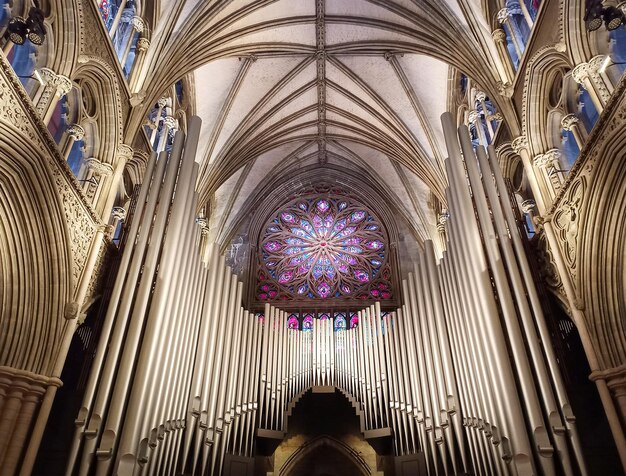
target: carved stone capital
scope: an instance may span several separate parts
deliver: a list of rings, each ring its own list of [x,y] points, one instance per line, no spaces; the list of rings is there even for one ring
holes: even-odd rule
[[[78,303],[74,301],[70,302],[68,302],[65,307],[64,314],[65,319],[71,320],[76,318],[78,313],[79,307]]]
[[[485,92],[481,91],[477,91],[475,97],[477,101],[482,102],[486,100],[487,96]]]
[[[126,219],[127,211],[122,207],[117,206],[112,208],[111,216],[115,219],[122,221]]]
[[[468,118],[468,122],[471,124],[473,124],[479,121],[479,113],[475,110],[471,110],[473,111],[469,111]]]
[[[134,16],[131,21],[131,24],[134,30],[140,33],[144,31],[145,27],[145,23],[143,19],[142,18],[138,16]]]
[[[157,104],[159,108],[163,108],[167,106],[169,102],[170,98],[166,97],[161,97],[157,102]]]
[[[117,156],[126,160],[126,161],[130,160],[133,156],[134,151],[133,151],[132,147],[129,146],[125,144],[119,144],[117,147]]]
[[[542,167],[548,164],[547,163],[547,162],[544,154],[540,154],[536,156],[535,156],[533,160],[533,164],[537,167]]]
[[[512,140],[511,145],[511,146],[516,153],[519,154],[522,149],[528,150],[529,146],[528,140],[526,136],[520,136]]]
[[[103,163],[94,157],[90,158],[86,159],[85,163],[89,170],[98,175],[103,176],[107,176],[113,174],[113,169],[109,164]]]
[[[530,213],[536,206],[535,200],[530,199],[529,199],[522,201],[521,208],[524,213]]]
[[[553,165],[558,164],[562,155],[561,151],[558,149],[550,149],[544,154],[543,155],[547,165]]]
[[[147,51],[150,45],[150,41],[148,38],[141,36],[138,40],[137,45],[137,49],[139,52],[143,52]]]
[[[572,71],[572,78],[579,84],[584,84],[584,80],[588,77],[591,71],[591,67],[589,63],[581,63],[575,67]]]
[[[71,137],[76,141],[78,141],[83,140],[86,132],[85,131],[83,127],[78,124],[71,124],[66,130],[67,134]]]
[[[59,96],[63,96],[70,92],[72,88],[72,81],[65,76],[56,73],[48,68],[42,68],[38,70],[38,71],[43,80],[44,84],[48,87],[54,88]]]
[[[504,30],[499,28],[500,29],[497,29],[492,32],[492,36],[493,40],[497,43],[504,43],[506,40],[506,34]]]
[[[504,23],[509,17],[509,12],[507,8],[504,8],[499,11],[498,10],[497,19],[499,23]]]
[[[579,118],[574,114],[569,114],[565,116],[564,116],[561,121],[561,126],[564,130],[569,131],[579,122]]]

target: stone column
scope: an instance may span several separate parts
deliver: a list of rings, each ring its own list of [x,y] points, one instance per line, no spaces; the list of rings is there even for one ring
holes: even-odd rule
[[[103,163],[95,157],[86,159],[80,173],[83,190],[86,196],[93,208],[96,208],[102,189],[106,177],[112,174],[113,169],[109,164]]]
[[[507,8],[503,8],[498,12],[497,17],[499,23],[506,26],[510,32],[511,40],[513,44],[519,59],[521,60],[523,53],[524,49],[524,45],[519,43],[519,38],[515,35],[516,27],[512,24],[509,11]]]
[[[137,92],[137,85],[139,80],[140,74],[145,58],[146,53],[150,45],[149,39],[142,35],[137,42],[137,50],[135,62],[132,69],[130,76],[129,85],[131,92]]]
[[[131,25],[134,31],[135,32],[141,34],[145,29],[145,24],[142,18],[138,16],[134,16],[131,21]],[[129,53],[132,46],[133,38],[136,33],[132,33],[129,38],[127,43],[125,47],[124,53],[120,61],[123,68],[128,58]]]
[[[117,152],[114,164],[110,168],[112,172],[112,179],[108,181],[104,189],[103,188],[102,198],[99,203],[97,209],[101,216],[103,221],[106,222],[109,220],[109,215],[116,201],[120,181],[123,180],[123,172],[126,165],[132,158],[133,154],[133,149],[129,146],[125,144],[119,144],[117,147]]]
[[[626,364],[613,368],[600,371],[600,370],[593,372],[590,376],[591,381],[605,380],[608,387],[617,405],[617,409],[620,415],[622,425],[626,426]]]
[[[598,73],[607,56],[599,55],[593,58],[587,63],[582,63],[578,65],[573,69],[572,74],[573,79],[584,87],[588,91],[595,106],[599,113],[601,114],[611,95],[612,86],[606,75]]]
[[[47,68],[42,68],[38,71],[43,81],[43,86],[40,87],[33,101],[36,106],[36,111],[45,123],[48,123],[59,100],[72,90],[72,81],[65,76],[59,75]]]
[[[514,151],[521,157],[528,181],[533,194],[534,200],[536,201],[539,214],[543,216],[546,211],[546,207],[543,194],[536,175],[531,159],[528,142],[526,136],[519,136],[510,143]]]
[[[111,225],[111,234],[110,239],[113,239],[116,231],[120,223],[121,222],[125,221],[127,212],[123,207],[115,206],[117,207],[113,207],[111,214],[110,227]]]
[[[64,148],[63,153],[66,159],[68,158],[73,146],[75,142],[83,140],[86,132],[83,127],[78,124],[73,124],[67,127],[66,131],[68,138]]]
[[[583,131],[581,130],[579,118],[574,114],[568,114],[562,118],[561,123],[561,127],[566,131],[571,131],[573,135],[577,145],[580,150],[582,150],[585,143],[585,135],[583,135]]]
[[[535,157],[533,161],[535,167],[542,171],[543,181],[550,201],[551,203],[558,193],[564,180],[562,172],[560,168],[560,151],[553,149],[544,154],[540,154]]]
[[[492,37],[495,43],[498,52],[504,65],[506,73],[508,83],[512,84],[516,74],[510,57],[508,51],[506,43],[506,34],[503,29],[499,28],[492,32]]]

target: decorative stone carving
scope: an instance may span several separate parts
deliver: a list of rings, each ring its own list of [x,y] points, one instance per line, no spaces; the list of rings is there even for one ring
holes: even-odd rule
[[[133,156],[134,150],[133,152],[133,148],[125,144],[119,144],[117,147],[117,154],[118,158],[124,159],[126,161],[130,160]]]
[[[148,38],[141,36],[138,40],[137,45],[137,49],[138,51],[143,53],[143,52],[147,51],[150,45],[150,40],[149,42]]]
[[[85,135],[85,129],[81,126],[77,124],[71,124],[66,130],[67,133],[73,140],[78,141],[83,140]]]
[[[568,114],[563,117],[561,121],[561,126],[564,130],[569,131],[573,128],[575,124],[579,123],[579,121],[578,117],[574,114]]]
[[[42,68],[38,70],[38,71],[41,76],[46,87],[50,87],[55,89],[59,96],[63,96],[70,92],[72,88],[72,81],[65,76],[57,74],[49,68]]]
[[[468,118],[468,122],[471,124],[475,124],[478,120],[479,122],[479,113],[475,110],[471,110],[473,111],[469,111]]]
[[[557,209],[554,214],[553,221],[559,239],[559,243],[562,249],[562,254],[571,271],[572,277],[575,278],[577,265],[577,246],[579,235],[579,227],[582,201],[586,187],[586,182],[584,178],[580,178],[571,184],[564,198]],[[574,278],[572,282],[577,282]]]
[[[516,153],[519,154],[522,149],[524,149],[528,150],[529,146],[528,139],[524,136],[520,136],[512,140],[511,145],[511,146]]]
[[[509,12],[507,8],[504,8],[499,11],[498,10],[497,19],[499,23],[504,23],[509,17]]]
[[[506,40],[506,34],[504,30],[502,29],[497,29],[492,32],[492,37],[495,42],[505,42]]]
[[[143,19],[142,18],[138,16],[134,16],[131,21],[131,24],[134,30],[140,33],[144,31],[145,27],[145,23]]]
[[[522,211],[527,214],[531,212],[535,209],[536,205],[535,201],[531,199],[527,199],[522,202],[521,207]]]
[[[85,162],[89,170],[96,174],[100,176],[107,176],[113,174],[113,168],[109,164],[103,163],[96,158],[92,157],[85,160]]]
[[[123,207],[115,206],[117,207],[113,207],[111,214],[112,217],[116,220],[123,221],[126,219],[127,211]]]

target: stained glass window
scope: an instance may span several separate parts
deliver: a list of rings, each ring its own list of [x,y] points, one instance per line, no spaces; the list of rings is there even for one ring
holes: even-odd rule
[[[289,329],[299,329],[299,322],[297,316],[298,315],[292,314],[288,319],[287,324]]]
[[[356,312],[352,312],[354,313],[351,313],[350,322],[350,328],[354,328],[358,326],[358,315]]]
[[[302,328],[304,331],[308,331],[312,330],[313,326],[313,316],[310,314],[306,314],[303,319],[303,324]]]
[[[335,317],[334,326],[335,331],[344,330],[346,329],[346,323],[345,314],[343,313],[336,313]]]
[[[367,209],[346,196],[325,194],[294,200],[275,213],[265,227],[260,246],[260,265],[258,277],[257,298],[262,301],[294,299],[329,299],[334,298],[386,300],[392,297],[386,235],[380,221]]]

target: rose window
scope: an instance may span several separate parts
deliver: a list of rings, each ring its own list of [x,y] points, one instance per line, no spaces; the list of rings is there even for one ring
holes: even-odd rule
[[[257,297],[262,301],[293,298],[316,299],[343,298],[354,299],[391,299],[390,272],[387,262],[387,239],[380,222],[365,208],[353,202],[348,197],[318,197],[296,200],[277,212],[266,226],[260,245],[260,267]]]

